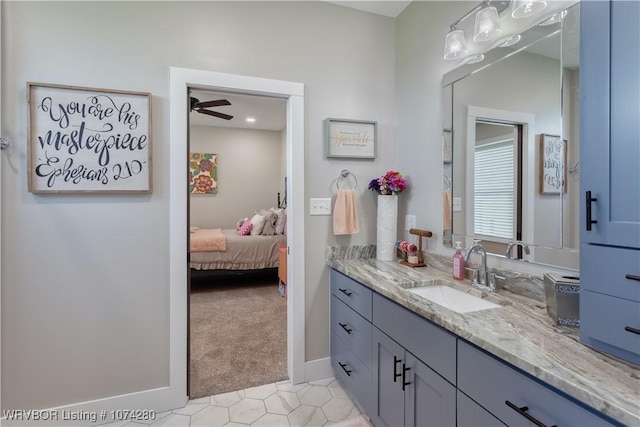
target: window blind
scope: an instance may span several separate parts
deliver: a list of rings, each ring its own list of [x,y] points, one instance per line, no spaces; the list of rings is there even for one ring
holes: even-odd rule
[[[476,146],[475,150],[474,195],[474,234],[510,239],[514,239],[514,188],[515,184],[514,157],[514,140],[510,139]]]

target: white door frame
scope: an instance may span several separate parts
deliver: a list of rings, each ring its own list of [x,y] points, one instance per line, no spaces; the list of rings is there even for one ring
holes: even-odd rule
[[[187,264],[186,260],[188,236],[187,229],[187,203],[188,197],[186,177],[188,176],[187,139],[189,106],[188,101],[188,88],[207,89],[276,97],[287,100],[286,146],[287,150],[286,160],[288,211],[286,228],[289,254],[287,277],[288,288],[287,311],[287,370],[290,381],[295,384],[305,381],[305,322],[304,191],[304,85],[299,83],[181,68],[170,67],[170,148],[169,153],[170,247],[169,274],[170,286],[170,387],[177,396],[187,396]]]

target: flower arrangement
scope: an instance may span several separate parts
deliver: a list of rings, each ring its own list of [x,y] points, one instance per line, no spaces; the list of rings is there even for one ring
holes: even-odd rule
[[[402,174],[396,171],[389,171],[381,177],[371,180],[367,188],[379,194],[386,195],[397,195],[407,188],[407,181]]]

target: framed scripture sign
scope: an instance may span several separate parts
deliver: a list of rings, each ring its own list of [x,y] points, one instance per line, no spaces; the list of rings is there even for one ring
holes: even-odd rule
[[[28,131],[28,190],[34,193],[151,193],[152,186],[151,94],[147,93],[35,83],[29,82],[27,88],[29,126]]]
[[[562,140],[559,136],[542,134],[540,136],[540,159],[539,192],[542,194],[558,194],[566,192],[567,154],[567,140]]]
[[[328,158],[351,158],[376,159],[377,122],[373,121],[358,121],[329,118],[325,120],[325,156]]]

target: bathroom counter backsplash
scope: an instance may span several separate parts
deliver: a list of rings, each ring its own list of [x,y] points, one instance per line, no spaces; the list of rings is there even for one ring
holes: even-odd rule
[[[327,249],[327,264],[337,270],[485,350],[598,410],[627,425],[640,425],[640,369],[634,365],[595,351],[579,342],[578,329],[556,326],[547,313],[542,278],[501,270],[491,270],[506,278],[498,280],[496,293],[491,297],[503,300],[504,306],[498,309],[484,310],[462,314],[447,309],[407,291],[413,284],[430,279],[442,279],[450,281],[456,288],[476,292],[467,281],[462,282],[451,279],[451,260],[437,254],[427,253],[427,267],[411,268],[396,262],[386,262],[375,259],[375,245],[344,248],[334,247]]]

